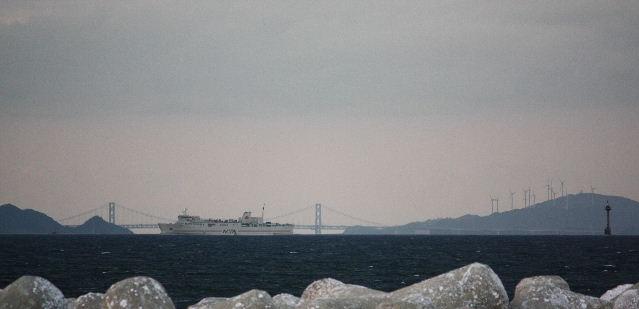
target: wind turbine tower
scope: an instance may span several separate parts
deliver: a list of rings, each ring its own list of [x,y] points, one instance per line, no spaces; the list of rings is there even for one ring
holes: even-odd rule
[[[509,191],[511,198],[511,210],[515,209],[514,208],[514,198],[515,192]]]
[[[491,194],[490,198],[491,202],[491,213],[492,215],[495,211],[494,210],[495,207],[494,202],[495,200]]]
[[[491,201],[491,214],[497,212],[498,214],[499,210],[499,200],[498,198],[494,198],[491,196],[490,195]]]

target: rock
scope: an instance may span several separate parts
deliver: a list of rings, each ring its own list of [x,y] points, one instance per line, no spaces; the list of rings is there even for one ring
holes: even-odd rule
[[[623,284],[625,285],[620,285],[612,289],[605,292],[605,293],[599,298],[606,301],[610,301],[620,295],[627,290],[633,287],[633,285],[631,284]]]
[[[110,287],[105,294],[103,303],[108,308],[138,308],[143,309],[150,308],[165,309],[163,308],[172,309],[176,308],[160,283],[153,279],[148,277],[133,277],[117,282]]]
[[[550,286],[570,291],[569,284],[562,278],[558,276],[534,276],[536,277],[531,277],[521,280],[518,284],[516,288],[525,289],[535,286]]]
[[[300,302],[300,298],[297,297],[290,294],[282,293],[283,294],[278,294],[272,297],[274,308],[279,309],[291,309],[296,308],[299,302]]]
[[[188,309],[201,309],[212,308],[214,304],[224,302],[228,300],[227,298],[217,297],[209,297],[201,300],[201,301],[194,305],[189,306]]]
[[[297,308],[312,308],[316,309],[323,308],[374,308],[388,298],[388,293],[383,292],[356,285],[345,284],[335,279],[328,278],[320,280],[314,282],[307,287],[303,293]]]
[[[390,293],[388,300],[377,308],[496,308],[506,309],[509,307],[507,294],[498,276],[486,265],[475,263],[466,266],[395,291]]]
[[[318,280],[309,285],[304,291],[301,297],[301,301],[307,301],[318,298],[325,297],[330,295],[330,291],[334,290],[336,287],[344,285],[342,282],[331,278],[324,279]]]
[[[268,308],[272,308],[273,305],[271,296],[267,292],[260,290],[254,289],[229,299],[226,303],[231,306],[226,307],[222,307],[223,309],[240,308],[253,309]]]
[[[64,296],[62,292],[50,282],[43,278],[35,276],[23,276],[18,279],[6,287],[0,295],[0,309],[12,309],[14,308],[27,309],[31,308],[36,309],[54,309],[63,308],[64,304]]]
[[[271,296],[265,291],[254,289],[234,297],[226,299],[222,299],[219,301],[215,298],[210,298],[212,299],[209,303],[205,303],[201,305],[202,301],[194,306],[200,306],[198,307],[190,307],[188,308],[207,309],[255,309],[274,308]]]
[[[74,308],[79,309],[84,309],[82,308],[91,309],[98,309],[102,308],[103,303],[104,299],[104,294],[100,293],[88,293],[78,297],[75,301]]]
[[[639,308],[639,289],[629,289],[624,292],[615,299],[614,302],[613,309],[635,309]]]
[[[597,308],[608,309],[612,307],[610,302],[593,297],[580,294],[570,291],[568,284],[561,278],[557,276],[539,276],[522,279],[518,284],[515,291],[515,295],[511,304],[511,309],[574,309],[593,309]]]
[[[74,309],[75,307],[75,298],[66,298],[63,300],[63,304],[62,308],[69,309]]]

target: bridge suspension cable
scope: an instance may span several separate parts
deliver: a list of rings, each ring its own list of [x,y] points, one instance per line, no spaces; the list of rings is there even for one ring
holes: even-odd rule
[[[129,208],[124,206],[120,204],[117,204],[117,206],[122,208],[128,211],[135,213],[139,215],[145,216],[151,218],[162,221],[167,221],[171,222],[175,220],[174,219],[170,219],[157,216],[146,213]]]
[[[322,224],[321,219],[321,212],[317,214],[317,205],[310,205],[282,214],[266,219],[266,220],[270,221],[281,218],[292,216],[316,208],[315,215],[315,225],[296,225],[296,228],[305,229],[312,229],[321,231],[323,229],[344,229],[348,227],[347,225],[332,225]],[[363,219],[330,207],[324,205],[323,208],[328,211],[351,219],[360,222],[373,226],[381,227],[386,225],[374,221]],[[137,210],[129,208],[120,204],[115,204],[119,209],[141,216],[161,222],[172,222],[174,219],[165,218],[160,216],[154,215]],[[101,216],[100,211],[104,209],[106,210],[107,204],[95,208],[87,210],[77,214],[58,220],[63,222],[75,219],[92,214]],[[156,228],[157,224],[151,224],[135,222],[136,223],[126,223],[118,222],[119,225],[131,228]],[[131,219],[129,215],[124,217]],[[318,215],[320,219],[318,226]],[[122,218],[121,214],[119,217]]]
[[[351,215],[329,207],[328,206],[322,205],[323,208],[330,211],[349,218],[357,221],[369,224],[376,226],[385,226],[385,225],[380,223],[364,219],[356,217]]]
[[[308,210],[312,208],[314,206],[308,206],[283,214],[279,215],[269,218],[266,219],[269,221],[281,218],[286,217],[300,213],[306,210]]]
[[[105,207],[105,205],[102,205],[96,208],[92,209],[91,209],[75,215],[60,219],[59,221],[62,222],[70,220],[90,214],[95,212]]]

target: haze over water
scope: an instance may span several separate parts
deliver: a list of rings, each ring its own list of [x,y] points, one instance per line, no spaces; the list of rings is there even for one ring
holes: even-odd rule
[[[173,218],[182,207],[206,217],[235,217],[245,209],[256,211],[266,202],[270,214],[280,214],[317,202],[375,221],[396,224],[437,217],[489,213],[489,195],[501,197],[501,207],[509,208],[509,190],[517,192],[515,207],[522,207],[522,188],[534,187],[538,201],[544,200],[547,179],[565,180],[570,193],[589,191],[592,184],[599,192],[639,199],[639,144],[634,141],[639,134],[639,57],[639,5],[632,1],[543,1],[534,3],[410,2],[190,2],[40,2],[4,1],[0,6],[0,134],[0,201],[33,208],[60,218],[113,201],[138,210]]]

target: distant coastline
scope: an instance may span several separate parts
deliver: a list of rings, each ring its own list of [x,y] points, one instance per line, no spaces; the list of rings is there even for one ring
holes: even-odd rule
[[[605,206],[608,202],[612,208],[611,215],[611,226],[613,235],[639,235],[639,202],[624,197],[585,193],[580,193],[539,203],[526,208],[516,209],[493,213],[485,216],[471,215],[466,215],[456,218],[445,218],[429,220],[388,227],[353,227],[345,230],[343,234],[409,235],[603,235],[606,224]]]
[[[30,209],[21,209],[14,205],[10,204],[5,204],[0,206],[0,234],[134,234],[130,230],[110,223],[97,216],[92,217],[80,225],[71,227],[62,225],[50,217],[43,213]]]
[[[344,230],[343,235],[603,235],[606,223],[605,208],[607,202],[612,207],[611,216],[612,235],[639,235],[639,202],[624,197],[587,193],[579,193],[539,203],[526,208],[514,209],[483,216],[475,215],[466,215],[456,218],[440,218],[387,227],[354,226]],[[134,234],[129,229],[107,222],[97,216],[91,218],[79,226],[64,226],[45,214],[31,209],[21,209],[11,204],[5,204],[0,207],[0,234]]]

